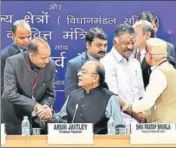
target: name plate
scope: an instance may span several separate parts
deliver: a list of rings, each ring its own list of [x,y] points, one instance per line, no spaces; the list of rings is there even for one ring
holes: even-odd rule
[[[130,140],[131,144],[176,144],[176,139],[175,141],[176,133],[176,124],[174,123],[154,123],[142,124],[138,124],[132,123],[131,129],[132,129],[130,137]]]
[[[48,144],[93,144],[93,124],[91,123],[48,123]]]
[[[1,123],[1,146],[6,144],[6,139],[5,128],[5,124],[3,123]]]

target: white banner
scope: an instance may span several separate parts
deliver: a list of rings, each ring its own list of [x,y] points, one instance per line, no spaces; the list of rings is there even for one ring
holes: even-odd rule
[[[93,124],[91,123],[49,123],[48,126],[48,144],[93,144]]]
[[[6,144],[6,137],[5,128],[5,124],[3,123],[1,123],[1,146]]]
[[[157,123],[139,124],[133,124],[132,122],[132,128],[131,126],[132,131],[130,136],[130,140],[131,144],[176,144],[176,124],[174,123]]]

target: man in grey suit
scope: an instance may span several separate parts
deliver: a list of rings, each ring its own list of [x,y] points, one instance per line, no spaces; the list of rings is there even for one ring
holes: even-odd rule
[[[3,83],[4,69],[6,61],[7,58],[11,56],[15,55],[21,52],[22,52],[27,49],[30,39],[31,35],[31,30],[30,26],[26,21],[22,20],[18,20],[14,22],[12,26],[12,38],[14,41],[14,42],[3,49],[1,53],[1,95],[3,91]]]
[[[21,134],[21,122],[24,116],[28,116],[31,124],[36,126],[35,120],[37,117],[43,120],[49,120],[52,116],[52,107],[54,102],[55,96],[54,77],[55,79],[55,63],[50,58],[51,51],[49,46],[47,42],[40,38],[35,38],[30,42],[28,47],[28,51],[17,55],[12,56],[7,59],[4,71],[4,89],[2,97],[2,115],[6,128],[6,133],[12,135],[16,135]]]
[[[77,84],[78,84],[78,79],[77,74],[78,72],[86,61],[91,60],[99,60],[103,57],[104,57],[107,51],[107,36],[103,30],[103,29],[95,27],[92,27],[87,33],[85,38],[87,51],[80,55],[68,61],[67,66],[65,77],[65,98],[66,96],[66,99],[70,92],[78,88],[79,88]]]

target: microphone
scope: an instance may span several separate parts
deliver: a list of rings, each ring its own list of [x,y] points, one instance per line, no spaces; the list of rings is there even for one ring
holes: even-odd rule
[[[73,124],[75,117],[77,110],[79,106],[80,105],[76,104],[75,109],[74,115],[72,121]]]

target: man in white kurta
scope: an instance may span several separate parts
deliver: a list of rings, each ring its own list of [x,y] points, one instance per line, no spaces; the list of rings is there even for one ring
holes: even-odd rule
[[[141,69],[139,61],[138,61],[134,58],[132,54],[133,52],[135,39],[135,35],[133,27],[130,26],[125,24],[121,24],[116,27],[115,31],[115,35],[113,43],[113,46],[111,50],[101,61],[103,64],[105,68],[105,79],[108,85],[110,91],[114,93],[119,95],[119,98],[123,100],[126,104],[131,104],[136,100],[138,100],[143,97],[144,89],[144,88]],[[126,114],[123,113],[123,117],[124,121],[128,124],[129,123],[137,121],[135,120]]]

